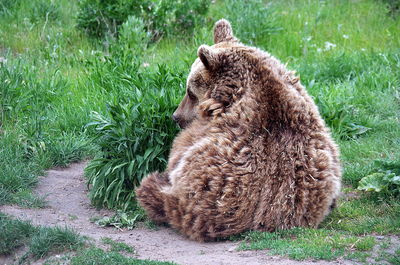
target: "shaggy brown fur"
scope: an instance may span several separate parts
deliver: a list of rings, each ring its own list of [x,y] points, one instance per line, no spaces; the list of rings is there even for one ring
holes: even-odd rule
[[[204,45],[199,48],[198,55],[187,81],[187,94],[173,117],[185,128],[176,138],[170,156],[167,170],[161,174],[156,172],[145,178],[137,191],[137,199],[154,221],[168,223],[194,240],[203,241],[232,235],[249,229],[271,231],[299,226],[316,227],[329,212],[339,193],[341,172],[338,150],[314,103],[293,72],[289,72],[277,59],[259,49],[243,45],[233,36],[230,24],[224,19],[216,23],[214,34],[215,45],[211,47]]]

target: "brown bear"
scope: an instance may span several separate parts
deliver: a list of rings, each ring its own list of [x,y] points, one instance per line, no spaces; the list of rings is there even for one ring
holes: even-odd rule
[[[248,230],[271,231],[296,227],[317,227],[334,205],[341,186],[341,169],[338,150],[315,104],[295,75],[271,55],[256,48],[243,45],[233,35],[231,26],[227,20],[220,20],[214,25],[214,46],[201,45],[198,51],[198,58],[193,65],[187,81],[187,93],[174,115],[174,119],[184,128],[174,141],[166,171],[162,173],[155,172],[144,178],[136,193],[138,200],[151,219],[160,223],[167,223],[192,239],[202,241],[225,237]]]

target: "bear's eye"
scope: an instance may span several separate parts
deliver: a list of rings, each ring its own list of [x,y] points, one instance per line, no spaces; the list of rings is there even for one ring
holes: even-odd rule
[[[188,97],[193,101],[196,101],[197,99],[197,98],[193,93],[191,90],[187,90]]]

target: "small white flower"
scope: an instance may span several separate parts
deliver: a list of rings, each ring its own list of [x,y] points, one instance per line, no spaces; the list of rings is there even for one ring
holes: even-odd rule
[[[365,48],[361,48],[361,51],[365,52],[367,50]]]
[[[143,62],[143,67],[145,67],[145,68],[150,66],[150,64],[146,62],[144,64]]]
[[[307,36],[309,37],[305,37],[304,40],[306,40],[308,42],[312,40],[312,36]]]
[[[349,36],[345,34],[343,36],[344,39],[349,39]]]
[[[317,48],[317,52],[320,53],[322,52],[322,49],[321,48]]]
[[[328,42],[325,42],[325,50],[327,51],[332,49],[336,47],[336,44]]]

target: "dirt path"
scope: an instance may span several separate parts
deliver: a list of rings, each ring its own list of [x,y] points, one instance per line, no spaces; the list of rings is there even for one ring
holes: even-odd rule
[[[332,262],[320,261],[316,262],[310,261],[296,262],[285,258],[267,255],[267,251],[235,251],[239,243],[233,242],[200,243],[191,241],[169,228],[161,227],[157,230],[151,230],[143,228],[126,231],[120,231],[114,228],[102,228],[91,222],[90,218],[97,216],[109,216],[113,213],[105,210],[98,211],[91,206],[87,196],[87,189],[83,174],[83,170],[86,164],[82,162],[73,164],[67,168],[58,168],[49,170],[47,176],[40,178],[36,193],[42,196],[47,195],[48,207],[43,209],[27,209],[14,206],[1,206],[0,211],[25,220],[31,220],[33,224],[51,226],[55,225],[62,226],[68,226],[83,235],[89,236],[97,241],[103,237],[109,237],[115,240],[125,243],[134,247],[138,258],[166,261],[171,261],[181,264],[205,265],[210,264],[278,264],[353,264],[348,261],[338,261]]]

